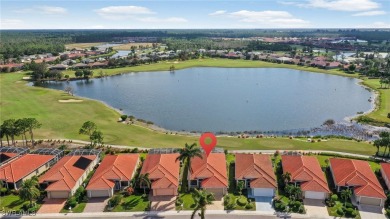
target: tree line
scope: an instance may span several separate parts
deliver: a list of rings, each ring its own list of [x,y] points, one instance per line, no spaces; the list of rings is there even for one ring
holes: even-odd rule
[[[32,145],[34,145],[34,135],[33,131],[36,129],[40,128],[42,124],[36,119],[34,118],[23,118],[19,119],[8,119],[3,122],[0,127],[0,132],[1,146],[3,146],[3,142],[2,141],[5,136],[7,143],[8,146],[10,146],[10,141],[11,139],[11,143],[14,147],[16,144],[15,138],[16,136],[20,136],[22,137],[22,141],[25,146],[27,146],[28,141],[27,134],[25,133],[29,133]]]

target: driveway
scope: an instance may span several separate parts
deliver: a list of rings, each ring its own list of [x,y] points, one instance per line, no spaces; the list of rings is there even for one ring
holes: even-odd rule
[[[151,210],[154,211],[173,211],[175,210],[175,206],[176,196],[155,196],[149,195],[149,199],[151,202]]]
[[[274,209],[272,207],[272,197],[263,197],[257,196],[253,198],[255,198],[256,206],[256,211],[269,212],[274,212]]]
[[[328,213],[327,208],[323,200],[309,199],[305,199],[303,200],[306,211],[306,214],[312,218],[329,218],[329,214]]]
[[[102,198],[90,198],[87,203],[83,212],[103,212],[107,203],[109,199],[110,198],[104,197]]]
[[[63,208],[67,199],[50,199],[46,198],[43,200],[44,202],[40,208],[37,213],[59,213]]]
[[[360,214],[361,218],[364,219],[386,219],[386,217],[383,212],[383,210],[381,207],[368,205],[362,205],[362,204],[358,206],[358,207]]]

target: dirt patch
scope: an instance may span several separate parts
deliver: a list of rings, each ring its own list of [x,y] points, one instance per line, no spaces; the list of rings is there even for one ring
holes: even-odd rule
[[[83,100],[73,99],[67,99],[65,100],[58,100],[58,102],[63,103],[68,103],[79,102],[83,102]]]

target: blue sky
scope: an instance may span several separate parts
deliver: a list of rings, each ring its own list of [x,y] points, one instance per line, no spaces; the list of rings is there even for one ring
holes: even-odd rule
[[[1,12],[0,19],[1,29],[156,29],[162,29],[171,28],[176,29],[209,28],[213,29],[220,28],[390,28],[390,0],[283,0],[271,1],[267,0],[247,1],[243,0],[237,1],[209,0],[211,1],[197,0],[193,1],[185,0],[168,1],[164,0],[149,0],[127,1],[123,0],[105,1],[79,1],[69,0],[65,1],[57,0],[36,1],[0,0]]]

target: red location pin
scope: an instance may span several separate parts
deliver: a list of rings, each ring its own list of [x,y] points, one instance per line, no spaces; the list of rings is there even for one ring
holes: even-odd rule
[[[207,132],[202,134],[199,140],[199,142],[201,146],[204,150],[206,152],[207,158],[211,152],[216,145],[217,143],[217,139],[215,135],[213,133]],[[207,137],[208,138],[212,139],[210,140],[212,141],[208,144],[207,145],[205,141]]]

